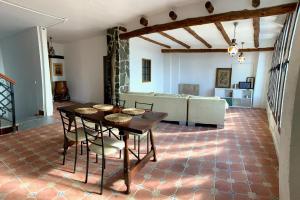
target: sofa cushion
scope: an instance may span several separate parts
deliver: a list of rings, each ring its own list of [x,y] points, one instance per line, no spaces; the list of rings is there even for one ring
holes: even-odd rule
[[[155,93],[154,96],[165,97],[180,97],[189,98],[190,96],[191,95],[183,94],[176,94],[162,93]]]
[[[154,96],[154,92],[128,92],[123,94],[136,95],[141,95]]]

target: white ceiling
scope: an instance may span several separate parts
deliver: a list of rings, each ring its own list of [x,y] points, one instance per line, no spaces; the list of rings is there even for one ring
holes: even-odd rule
[[[149,1],[135,0],[41,0],[7,0],[10,2],[51,15],[68,19],[68,21],[52,27],[48,29],[49,35],[53,36],[55,42],[68,42],[104,33],[106,29],[118,25],[124,25],[130,30],[141,27],[138,23],[139,17],[143,15],[147,16],[149,20],[149,24],[162,23],[169,21],[168,15],[168,11],[172,9],[176,11],[179,19],[198,16],[209,15],[204,7],[205,0],[153,0]],[[59,22],[59,20],[26,11],[3,3],[4,0],[0,0],[0,38],[10,35],[24,29],[38,25],[47,26]],[[253,9],[249,0],[211,0],[215,6],[215,13],[226,12],[230,10]],[[205,25],[201,26],[193,27],[195,31],[201,35],[210,43],[214,46],[220,47],[226,45],[221,35],[213,25]],[[275,18],[270,17],[262,20],[261,35],[261,40],[273,40],[279,29],[279,25]],[[253,45],[251,37],[251,21],[247,20],[240,22],[238,30],[238,39],[244,40],[249,46]],[[173,30],[167,32],[178,37],[193,46],[203,47],[199,42],[187,34],[183,35],[183,30]],[[264,7],[296,1],[297,0],[263,0],[260,7]],[[232,23],[227,22],[223,24],[229,35],[232,35]],[[151,34],[150,37],[159,38],[156,34]],[[160,38],[162,42],[170,42],[164,38]],[[172,46],[176,47],[176,43]]]
[[[281,18],[286,16],[284,15],[280,16],[276,16],[266,17],[261,18],[260,33],[259,37],[260,47],[270,47],[274,46],[274,42],[282,27],[282,22]],[[212,48],[225,48],[229,46],[219,31],[214,24],[205,24],[207,25],[195,26],[191,27],[198,35],[205,39],[208,43],[212,45]],[[254,32],[251,18],[246,20],[237,20],[238,24],[236,34],[236,39],[241,47],[241,42],[245,42],[244,48],[254,48]],[[193,36],[183,29],[176,29],[172,30],[166,31],[168,34],[185,43],[193,48],[208,48],[193,37]],[[170,46],[173,48],[185,48],[179,44],[174,42],[169,39],[164,37],[157,33],[153,33],[145,36],[154,40]],[[233,21],[229,22],[221,22],[224,28],[230,39],[232,39],[234,34],[234,28]]]

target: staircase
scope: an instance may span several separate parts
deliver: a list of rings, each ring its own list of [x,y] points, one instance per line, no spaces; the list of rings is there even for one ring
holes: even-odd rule
[[[0,74],[0,135],[16,131],[18,129],[18,125],[16,124],[15,109],[14,89],[14,85],[16,84],[15,80],[12,79],[1,73]]]

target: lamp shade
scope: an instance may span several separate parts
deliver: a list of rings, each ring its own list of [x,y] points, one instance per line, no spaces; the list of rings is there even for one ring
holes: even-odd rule
[[[231,45],[233,46],[228,47],[228,54],[233,57],[237,55],[238,51],[238,49],[236,45]]]
[[[234,40],[233,38],[232,43],[228,48],[228,54],[233,57],[237,55],[239,50],[237,46],[235,38]]]

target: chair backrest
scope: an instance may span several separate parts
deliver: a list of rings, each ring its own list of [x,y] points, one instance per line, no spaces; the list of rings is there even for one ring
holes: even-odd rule
[[[147,103],[137,102],[136,100],[135,104],[135,108],[144,109],[148,111],[152,111],[153,109],[153,103]]]
[[[81,117],[82,124],[83,126],[86,139],[87,145],[92,144],[96,145],[100,147],[102,147],[102,153],[104,156],[104,149],[103,134],[102,123],[100,122],[96,123],[84,118],[85,117]]]
[[[59,111],[61,118],[63,126],[64,134],[65,138],[67,133],[72,133],[76,135],[76,140],[78,139],[77,130],[77,123],[75,119],[76,119],[75,115],[73,113],[69,113],[61,111]]]
[[[125,100],[117,99],[111,99],[111,104],[115,106],[123,107],[124,109],[126,101]]]

